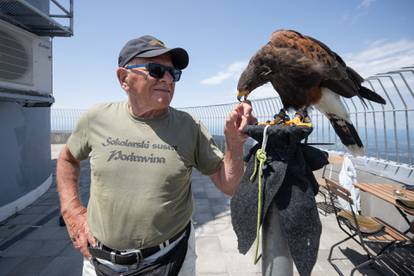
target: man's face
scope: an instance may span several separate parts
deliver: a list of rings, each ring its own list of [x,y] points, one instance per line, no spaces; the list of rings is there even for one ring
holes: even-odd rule
[[[158,110],[167,108],[172,100],[175,87],[175,83],[169,72],[165,72],[162,78],[158,79],[151,76],[145,68],[141,69],[129,69],[125,79],[127,86],[123,88],[128,93],[131,105],[134,105],[147,110]],[[156,63],[172,67],[173,66],[171,58],[168,54],[150,58],[136,58],[129,64],[131,65],[135,64]]]

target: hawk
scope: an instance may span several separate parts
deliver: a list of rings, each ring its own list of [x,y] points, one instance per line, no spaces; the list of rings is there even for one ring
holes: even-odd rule
[[[271,125],[282,123],[289,125],[296,125],[311,126],[311,122],[307,112],[309,107],[313,105],[327,117],[341,141],[354,155],[363,155],[363,144],[356,130],[351,121],[347,110],[341,101],[340,97],[350,98],[357,95],[365,105],[364,99],[383,104],[387,103],[380,95],[361,85],[364,80],[358,73],[346,64],[340,56],[323,43],[311,37],[303,35],[296,31],[290,30],[279,30],[272,33],[270,41],[260,49],[251,59],[239,79],[237,88],[238,92],[237,97],[240,102],[242,97],[246,98],[253,90],[269,81],[280,96],[283,106],[279,113],[274,116],[274,120],[266,122]],[[296,110],[295,117],[290,121],[286,112],[292,108]]]

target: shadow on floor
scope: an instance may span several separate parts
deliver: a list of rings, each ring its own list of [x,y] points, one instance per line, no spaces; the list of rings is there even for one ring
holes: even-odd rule
[[[414,245],[407,245],[402,247],[397,248],[383,258],[378,261],[359,270],[362,275],[396,275],[401,276],[405,275],[407,276],[414,275]],[[366,255],[360,253],[353,249],[348,247],[348,248],[341,249],[342,254],[347,258],[346,262],[347,261],[351,262],[354,266],[356,266],[367,260]],[[375,252],[379,252],[381,246],[375,243],[369,243],[368,246]]]

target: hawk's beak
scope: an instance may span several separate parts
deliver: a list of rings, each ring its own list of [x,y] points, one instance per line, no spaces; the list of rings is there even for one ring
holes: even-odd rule
[[[242,90],[240,91],[239,89],[237,92],[237,99],[240,103],[242,97],[244,97],[244,100],[246,100],[249,93],[248,91]]]

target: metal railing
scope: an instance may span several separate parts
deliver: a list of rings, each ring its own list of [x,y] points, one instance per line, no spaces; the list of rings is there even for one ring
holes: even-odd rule
[[[380,74],[367,78],[364,85],[382,96],[387,100],[386,106],[365,100],[365,106],[359,98],[343,99],[344,104],[348,110],[351,118],[364,144],[366,155],[373,158],[396,162],[402,164],[414,165],[414,123],[409,119],[414,118],[414,65],[398,70]],[[223,136],[224,123],[229,113],[237,103],[179,108],[200,119],[207,127],[214,136]],[[314,143],[334,143],[333,145],[320,147],[330,150],[346,152],[346,148],[341,143],[330,124],[328,119],[321,113],[314,108],[310,113],[315,128],[307,141]],[[74,109],[52,109],[52,131],[69,133],[73,128],[77,119],[84,110]],[[269,120],[283,107],[279,97],[252,100],[253,114],[261,121]]]
[[[366,155],[378,159],[393,161],[400,164],[414,165],[414,128],[410,118],[414,118],[414,65],[398,70],[379,74],[367,78],[364,85],[381,95],[387,102],[386,106],[365,100],[366,105],[356,97],[348,99],[342,98],[343,102],[346,107],[355,126],[364,144]],[[236,103],[217,105],[181,108],[204,122],[213,134],[222,136],[225,119]],[[330,124],[329,120],[321,113],[314,108],[310,113],[315,128],[308,141],[314,143],[335,143],[331,146],[320,146],[325,149],[346,152],[346,148],[341,143]],[[272,119],[272,116],[283,107],[279,97],[252,100],[253,112],[260,122]]]
[[[54,133],[70,134],[74,129],[78,120],[82,114],[86,111],[86,109],[64,108],[52,108],[51,111],[51,132]]]
[[[43,36],[48,36],[52,37],[59,36],[72,36],[74,24],[73,21],[74,11],[73,0],[0,0],[0,18],[12,24],[20,27],[38,35]]]
[[[61,3],[57,0],[49,0],[54,4],[56,12],[57,13],[52,14],[51,12],[49,15],[51,17],[57,19],[57,20],[62,18],[68,22],[65,27],[70,31],[71,35],[73,35],[73,29],[74,25],[73,21],[74,9],[73,0],[68,0],[68,3],[66,3],[66,7]]]

